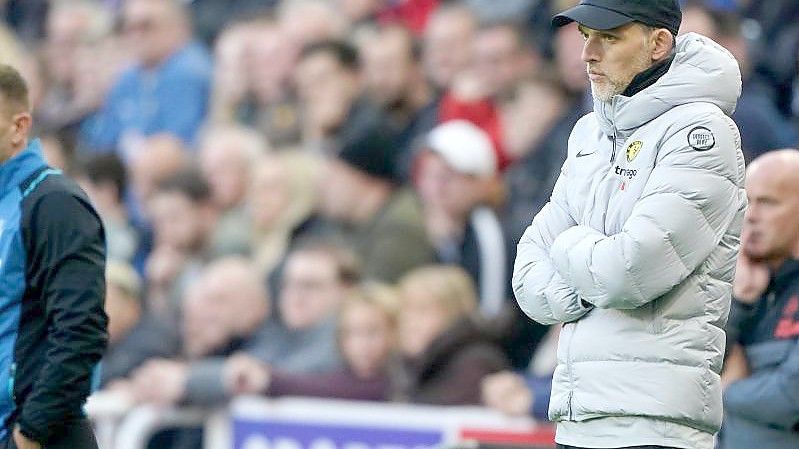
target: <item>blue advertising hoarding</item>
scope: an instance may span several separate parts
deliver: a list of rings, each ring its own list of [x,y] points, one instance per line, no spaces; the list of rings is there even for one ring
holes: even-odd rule
[[[328,423],[322,424],[310,422],[305,423],[265,419],[257,420],[233,419],[233,431],[234,449],[429,449],[439,447],[444,441],[445,436],[443,430],[403,428],[402,426],[384,427],[369,425],[343,425]]]

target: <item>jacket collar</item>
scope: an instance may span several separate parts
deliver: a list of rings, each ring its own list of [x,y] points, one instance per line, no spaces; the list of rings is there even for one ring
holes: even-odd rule
[[[630,97],[652,85],[666,73],[674,59],[674,55],[671,56],[655,64],[649,68],[641,72],[634,77],[630,84],[621,95]]]
[[[32,139],[25,149],[0,165],[0,195],[4,196],[11,190],[17,187],[32,174],[46,165],[42,155],[41,145],[39,139]]]

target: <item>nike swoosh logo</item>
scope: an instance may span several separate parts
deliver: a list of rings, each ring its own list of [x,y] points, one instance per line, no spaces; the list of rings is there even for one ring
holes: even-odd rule
[[[597,152],[596,151],[596,150],[592,152],[588,153],[583,153],[583,150],[580,150],[576,155],[577,159],[578,158],[591,155]]]

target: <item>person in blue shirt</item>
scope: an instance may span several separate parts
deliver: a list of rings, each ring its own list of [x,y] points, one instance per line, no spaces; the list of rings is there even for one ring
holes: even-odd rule
[[[82,151],[120,151],[123,157],[144,137],[160,133],[171,133],[190,146],[207,113],[212,73],[212,60],[208,51],[200,44],[192,39],[192,29],[188,12],[182,2],[175,0],[131,0],[126,2],[123,13],[124,31],[137,62],[121,74],[102,107],[94,116],[88,118],[81,128],[80,143]]]

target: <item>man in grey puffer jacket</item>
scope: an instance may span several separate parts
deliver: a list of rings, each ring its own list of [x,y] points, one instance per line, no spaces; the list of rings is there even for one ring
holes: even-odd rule
[[[583,53],[595,100],[594,111],[577,122],[568,142],[568,156],[549,203],[541,210],[519,242],[513,285],[519,305],[530,317],[543,324],[565,323],[561,332],[549,414],[557,424],[556,440],[562,448],[660,447],[710,449],[722,418],[720,374],[725,344],[724,326],[729,312],[732,280],[746,200],[743,189],[744,165],[738,129],[730,118],[741,90],[740,72],[733,55],[709,39],[692,33],[675,39],[682,16],[676,0],[582,0],[579,5],[553,18],[556,25],[577,21],[585,42]]]

